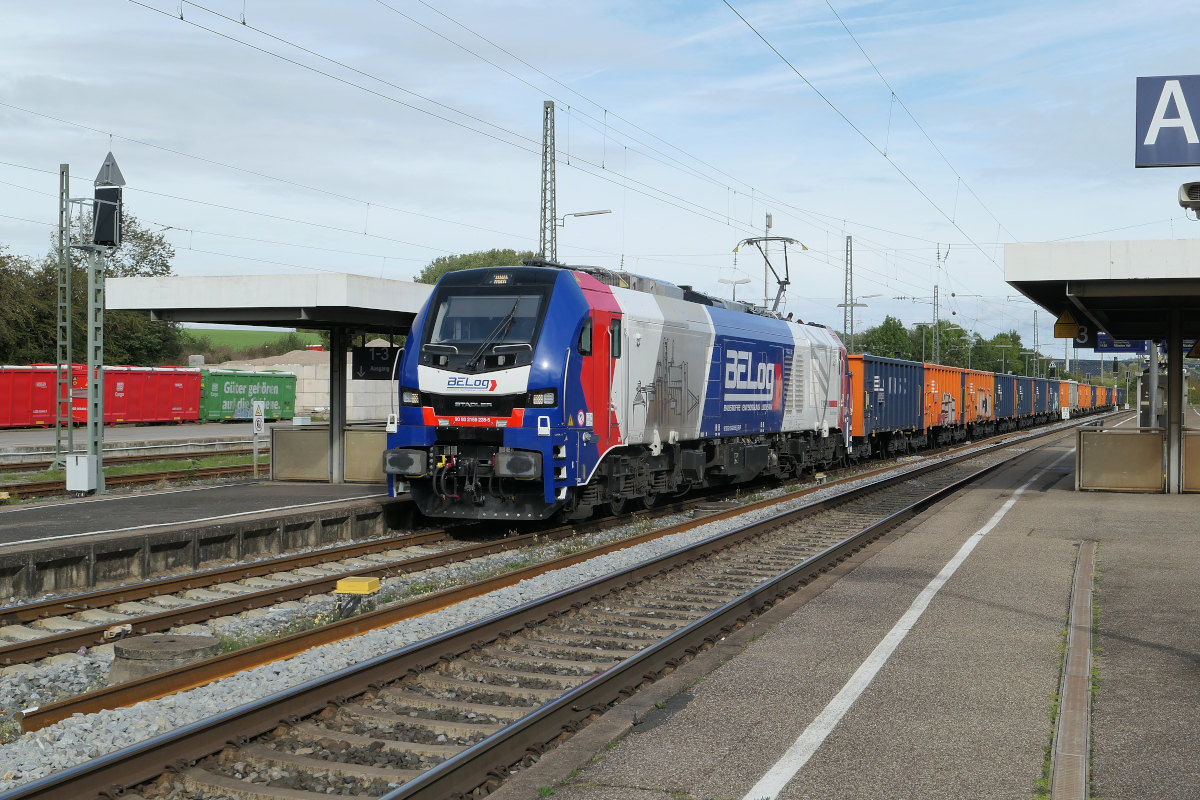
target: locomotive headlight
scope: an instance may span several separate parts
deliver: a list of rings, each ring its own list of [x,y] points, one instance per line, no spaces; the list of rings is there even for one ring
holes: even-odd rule
[[[546,389],[529,393],[529,400],[527,405],[535,407],[552,407],[557,405],[557,393],[555,389]]]
[[[401,404],[408,406],[419,406],[421,405],[419,392],[417,390],[406,388],[401,389]]]

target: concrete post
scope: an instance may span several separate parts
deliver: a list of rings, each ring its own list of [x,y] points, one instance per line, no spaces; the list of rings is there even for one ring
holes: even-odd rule
[[[1149,369],[1147,379],[1148,403],[1148,427],[1158,427],[1158,378],[1159,356],[1159,345],[1152,340],[1149,344]]]
[[[103,494],[105,490],[105,478],[103,470],[104,400],[104,266],[104,257],[100,248],[93,246],[88,251],[88,384],[88,454],[95,457],[96,494]]]
[[[344,482],[344,467],[343,463],[344,443],[344,431],[346,419],[347,389],[347,369],[345,336],[343,327],[335,325],[331,329],[330,343],[329,426],[329,466],[331,483],[339,484]]]
[[[1167,475],[1168,493],[1182,493],[1182,423],[1183,419],[1182,398],[1183,366],[1183,344],[1181,328],[1180,311],[1173,308],[1170,313],[1170,330],[1168,342],[1167,406],[1166,411],[1167,445]]]

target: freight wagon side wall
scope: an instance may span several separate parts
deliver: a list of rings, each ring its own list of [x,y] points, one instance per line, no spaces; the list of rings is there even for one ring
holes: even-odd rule
[[[1011,375],[995,373],[995,419],[1002,419],[1012,418],[1016,416],[1017,403],[1016,378]]]
[[[206,370],[201,377],[200,408],[200,418],[207,421],[220,421],[232,419],[250,419],[253,415],[253,400],[264,400],[266,418],[287,420],[294,416],[297,380],[293,373],[274,371]]]
[[[854,436],[869,436],[875,434],[909,431],[923,427],[923,408],[925,373],[923,364],[869,355],[850,356],[856,387],[852,397],[855,408],[856,425],[854,431]]]
[[[924,421],[922,427],[951,426],[958,424],[961,417],[962,401],[963,371],[957,368],[927,363],[924,366]]]
[[[1032,378],[1033,398],[1033,413],[1038,414],[1044,414],[1048,407],[1048,380],[1041,378]]]
[[[995,411],[995,377],[993,373],[973,370],[963,370],[964,392],[964,423],[976,423],[994,419]]]
[[[1016,416],[1021,417],[1028,416],[1033,413],[1034,403],[1034,389],[1033,385],[1034,379],[1027,376],[1013,376],[1015,380],[1016,402]]]
[[[54,409],[53,402],[56,372],[54,367],[29,366],[0,366],[0,427],[24,427],[54,425]]]

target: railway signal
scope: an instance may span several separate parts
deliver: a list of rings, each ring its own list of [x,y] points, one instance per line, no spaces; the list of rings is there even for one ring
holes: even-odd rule
[[[104,345],[104,256],[121,245],[122,227],[122,191],[125,181],[113,155],[109,151],[94,182],[94,194],[92,199],[68,198],[66,202],[81,205],[91,202],[93,226],[90,243],[71,244],[71,248],[85,251],[88,256],[87,360],[88,364],[87,404],[88,448],[86,456],[69,459],[67,463],[67,486],[84,486],[98,494],[104,493],[103,455],[104,395],[103,379]],[[63,302],[60,298],[60,320],[64,312]],[[65,164],[59,175],[66,176]],[[60,294],[64,280],[60,275]],[[65,307],[67,314],[70,308],[69,302]],[[69,276],[66,285],[69,291]]]

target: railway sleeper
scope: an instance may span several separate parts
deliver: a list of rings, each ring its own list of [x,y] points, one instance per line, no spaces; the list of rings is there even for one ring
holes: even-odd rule
[[[463,659],[452,662],[445,666],[443,674],[454,675],[466,680],[472,679],[483,682],[488,685],[512,688],[519,686],[521,690],[538,689],[553,690],[560,694],[589,680],[591,675],[573,675],[544,672],[532,672],[491,665],[478,661]]]
[[[648,638],[620,637],[610,636],[611,630],[605,628],[602,633],[589,633],[546,628],[525,632],[530,639],[540,639],[550,643],[585,648],[593,648],[598,652],[602,651],[623,650],[631,654],[653,644],[655,640]]]
[[[484,704],[411,692],[396,688],[383,688],[378,691],[376,696],[381,700],[389,703],[392,709],[398,713],[417,713],[421,718],[451,721],[481,721],[480,724],[511,723],[528,713],[529,706],[514,707]]]
[[[564,659],[525,654],[513,650],[488,647],[477,652],[476,656],[486,662],[496,661],[502,663],[492,665],[510,667],[519,665],[526,671],[540,672],[544,670],[553,670],[550,674],[569,674],[591,676],[604,671],[619,663],[617,660],[593,660],[589,661]]]
[[[420,743],[429,744],[439,743],[437,737],[444,737],[443,741],[461,745],[472,744],[501,729],[501,724],[467,724],[426,719],[415,715],[394,713],[375,709],[359,704],[349,707],[343,707],[333,721],[357,727],[348,732],[371,736],[378,732],[382,738],[390,738],[386,734],[393,734],[398,730],[406,736],[415,736],[429,740]]]
[[[539,657],[560,658],[598,664],[615,664],[626,659],[630,654],[622,650],[605,650],[594,647],[588,648],[554,644],[549,642],[517,637],[512,637],[503,643],[506,653]],[[485,648],[482,652],[486,652],[492,648]]]
[[[493,705],[511,705],[532,708],[554,699],[561,695],[564,691],[556,689],[519,687],[458,679],[441,673],[423,673],[417,680],[417,684],[411,688],[419,688],[427,691],[450,696],[454,699],[467,699],[471,702],[482,702]]]
[[[466,749],[470,745],[456,745],[440,743],[424,743],[361,735],[346,731],[333,730],[313,722],[303,722],[290,727],[284,735],[275,739],[276,745],[280,747],[296,744],[298,750],[309,750],[315,748],[328,751],[334,756],[345,753],[349,759],[360,752],[387,753],[403,756],[407,765],[427,763],[427,759],[434,759],[438,763],[449,758]],[[297,755],[310,755],[303,752]],[[332,749],[336,745],[339,751]]]

